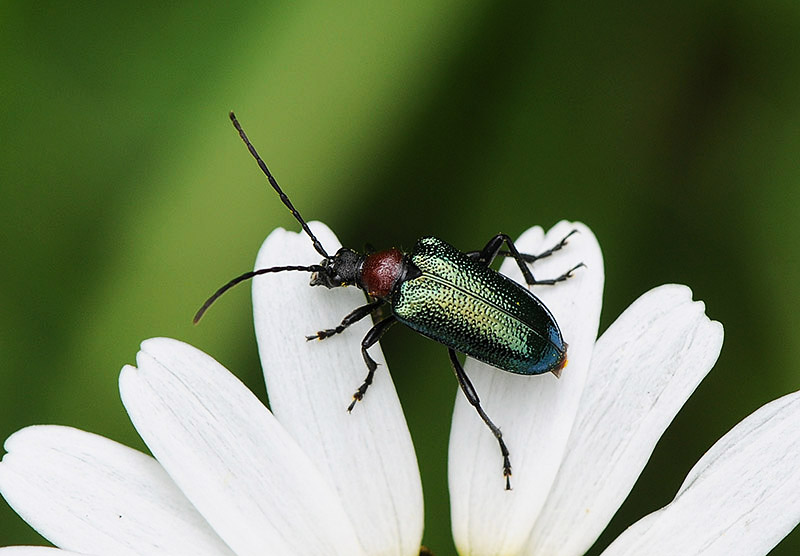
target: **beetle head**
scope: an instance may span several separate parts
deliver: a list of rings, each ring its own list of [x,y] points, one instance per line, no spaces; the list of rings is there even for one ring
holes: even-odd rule
[[[361,266],[363,262],[363,256],[355,251],[345,248],[340,248],[333,257],[324,259],[320,264],[321,270],[312,273],[310,281],[310,286],[316,286],[320,285],[330,288],[334,288],[349,285],[357,285]]]

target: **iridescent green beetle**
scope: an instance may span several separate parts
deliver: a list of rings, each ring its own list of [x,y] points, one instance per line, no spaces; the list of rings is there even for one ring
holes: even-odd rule
[[[514,257],[528,285],[551,285],[566,280],[582,262],[555,279],[535,280],[528,265],[564,247],[573,230],[551,249],[537,255],[520,254],[507,234],[499,234],[492,238],[481,251],[462,252],[437,237],[425,237],[418,240],[412,252],[407,254],[394,248],[366,255],[343,247],[330,256],[282,190],[250,142],[234,114],[229,113],[235,128],[282,201],[301,225],[323,259],[318,265],[269,267],[245,273],[227,283],[208,299],[194,317],[195,324],[212,303],[227,290],[241,282],[262,274],[289,271],[311,272],[310,285],[332,288],[350,285],[359,287],[372,298],[370,302],[353,310],[336,327],[319,331],[306,338],[321,340],[337,334],[387,303],[393,313],[375,324],[361,342],[361,351],[368,370],[365,380],[354,393],[348,412],[363,398],[373,379],[377,365],[367,352],[393,323],[399,322],[446,346],[461,389],[498,441],[503,459],[503,474],[506,480],[506,490],[510,489],[511,467],[509,453],[500,430],[484,412],[477,394],[455,353],[460,352],[503,370],[524,375],[534,375],[549,372],[559,376],[567,361],[567,345],[553,316],[544,304],[526,288],[489,267],[497,255]],[[505,242],[508,251],[500,250]]]

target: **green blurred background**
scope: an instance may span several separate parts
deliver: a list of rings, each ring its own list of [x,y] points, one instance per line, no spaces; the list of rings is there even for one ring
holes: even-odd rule
[[[227,279],[251,267],[260,241],[276,226],[297,227],[263,180],[228,122],[227,111],[234,108],[278,178],[307,218],[324,220],[350,246],[409,247],[422,234],[436,234],[465,249],[477,249],[498,230],[515,235],[536,223],[548,227],[564,217],[591,225],[603,247],[607,270],[601,330],[640,294],[667,281],[687,284],[726,328],[726,339],[719,362],[660,442],[641,480],[591,554],[595,554],[629,524],[669,501],[693,464],[723,433],[762,404],[800,387],[800,263],[798,259],[800,206],[800,3],[767,0],[758,2],[590,3],[581,6],[522,2],[307,2],[222,4],[217,2],[121,4],[4,3],[0,9],[0,241],[3,270],[0,274],[0,438],[32,423],[61,423],[92,431],[144,449],[119,402],[116,375],[146,337],[165,335],[188,341],[218,358],[266,400],[253,335],[248,287],[232,292],[200,327],[191,326],[191,316],[206,296]],[[442,556],[452,552],[447,514],[446,457],[449,422],[456,387],[443,348],[396,328],[383,342],[419,455],[426,500],[426,543]],[[40,539],[0,500],[0,545],[40,543]],[[774,554],[800,553],[800,532],[775,549]]]

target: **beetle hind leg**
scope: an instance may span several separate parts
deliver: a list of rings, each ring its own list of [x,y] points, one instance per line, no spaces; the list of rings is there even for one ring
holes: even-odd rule
[[[536,280],[530,285],[553,285],[559,282],[565,281],[571,277],[573,272],[577,269],[586,266],[582,261],[561,275],[557,277],[552,279]]]
[[[534,278],[529,266],[539,259],[545,258],[564,247],[568,242],[568,238],[579,231],[574,229],[567,234],[553,247],[536,255],[520,253],[517,249],[511,237],[506,234],[498,234],[491,239],[481,251],[468,252],[467,255],[479,262],[489,266],[497,256],[512,257],[516,261],[519,268],[527,285],[552,285],[570,278],[573,271],[585,265],[581,262],[557,278],[540,280]],[[500,250],[504,242],[509,250]]]
[[[567,233],[554,247],[535,255],[520,253],[521,258],[530,264],[540,259],[548,257],[557,251],[565,247],[568,242],[567,240],[574,234],[578,233],[578,229],[574,229]],[[504,256],[512,256],[511,251],[501,251],[500,254]]]
[[[497,439],[503,460],[503,475],[505,479],[505,490],[511,490],[510,479],[512,474],[511,469],[510,454],[504,441],[501,430],[494,424],[485,412],[480,404],[480,400],[474,387],[466,374],[453,349],[448,349],[449,356],[455,373],[460,386],[470,404],[475,408],[481,418]]]

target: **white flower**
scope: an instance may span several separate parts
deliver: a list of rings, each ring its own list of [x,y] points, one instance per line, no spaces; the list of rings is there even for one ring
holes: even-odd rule
[[[521,252],[537,253],[558,242],[570,229],[578,229],[567,248],[535,264],[537,278],[555,277],[579,260],[587,264],[565,283],[535,290],[557,318],[569,348],[569,363],[558,380],[552,376],[530,378],[501,373],[474,360],[465,366],[488,414],[502,429],[514,464],[513,492],[503,492],[494,440],[463,398],[457,400],[451,430],[449,472],[454,539],[461,555],[496,555],[567,556],[583,554],[595,541],[629,493],[664,430],[718,358],[723,338],[722,325],[706,318],[702,302],[693,302],[688,287],[665,284],[642,295],[596,340],[603,283],[602,257],[593,233],[582,224],[561,222],[545,235],[539,227],[527,231],[516,244]],[[800,396],[794,393],[762,407],[720,440],[694,467],[672,503],[628,528],[603,555],[764,555],[800,522]],[[505,261],[501,271],[519,280],[521,275],[512,261]]]
[[[370,402],[349,415],[345,409],[367,370],[352,340],[366,334],[368,320],[353,326],[339,341],[307,342],[304,337],[322,323],[335,324],[364,297],[353,288],[334,291],[308,287],[309,274],[289,273],[265,278],[269,287],[255,289],[256,325],[270,393],[271,414],[241,382],[207,355],[181,342],[160,338],[144,341],[135,367],[125,366],[120,377],[120,393],[131,420],[156,459],[101,437],[70,428],[51,426],[28,427],[9,437],[0,469],[0,492],[24,519],[56,546],[82,554],[131,555],[417,555],[424,527],[421,484],[411,439],[388,372],[368,390]],[[268,238],[260,256],[283,249],[284,262],[318,263],[319,255],[307,253],[307,239],[279,230]],[[280,309],[263,310],[263,303],[272,303],[260,290],[289,302]],[[49,554],[51,549],[14,547],[1,550],[19,554]],[[317,228],[321,241],[334,251],[339,245],[329,231]],[[299,307],[291,301],[300,290],[307,303]],[[383,364],[378,345],[370,353]],[[266,329],[268,319],[274,319],[276,326]]]
[[[13,546],[0,552],[19,555],[100,554],[242,555],[345,554],[417,556],[422,533],[422,494],[414,452],[397,398],[378,345],[369,351],[381,366],[363,402],[349,415],[344,409],[366,373],[358,345],[371,324],[367,318],[335,338],[307,343],[304,335],[336,324],[365,298],[356,288],[309,288],[307,273],[287,272],[253,279],[256,331],[273,413],[268,412],[242,384],[206,354],[175,340],[155,339],[144,342],[135,367],[125,367],[119,379],[124,405],[155,459],[100,437],[65,427],[29,427],[9,437],[0,470],[0,491],[23,518],[63,550]],[[566,248],[533,266],[537,278],[554,277],[581,260],[585,265],[568,282],[535,290],[556,316],[569,346],[569,363],[561,376],[520,377],[469,360],[466,368],[490,417],[501,427],[513,460],[512,492],[505,491],[496,440],[460,394],[454,414],[450,446],[450,485],[454,535],[460,554],[581,555],[594,542],[632,487],[664,429],[715,362],[722,344],[722,326],[709,320],[686,287],[671,285],[653,289],[638,300],[596,341],[603,281],[602,257],[592,232],[583,225],[562,222],[545,235],[539,227],[529,231],[516,243],[522,252],[536,253],[558,242],[570,229],[578,229]],[[606,554],[764,554],[800,521],[800,400],[796,393],[764,406],[718,442],[699,462],[672,503],[632,526],[607,549]],[[276,230],[265,242],[255,267],[320,262],[306,235]],[[331,232],[319,223],[311,226],[330,253],[340,246]],[[502,266],[512,276],[518,273],[512,260]]]

